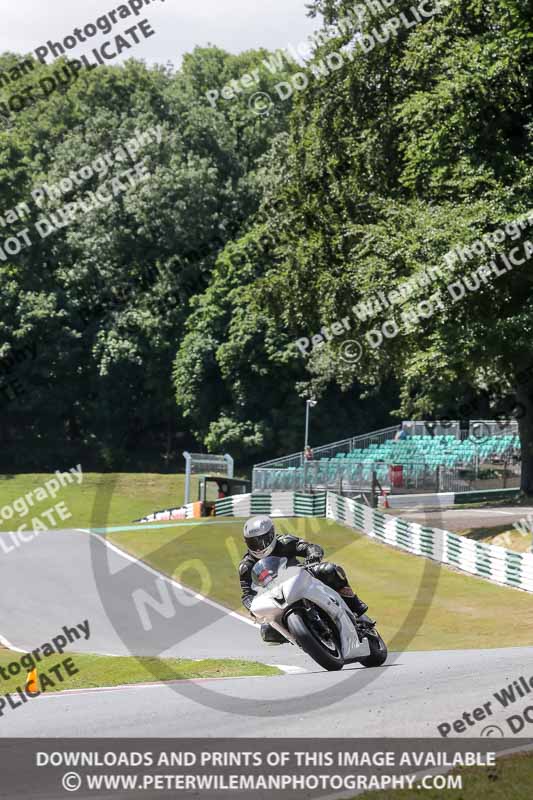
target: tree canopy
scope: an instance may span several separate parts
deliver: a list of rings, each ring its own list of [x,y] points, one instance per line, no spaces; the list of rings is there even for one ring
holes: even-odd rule
[[[256,175],[258,158],[269,148],[272,137],[286,128],[287,107],[260,121],[242,98],[215,109],[206,103],[205,92],[241,75],[266,56],[264,50],[232,56],[216,48],[198,48],[186,57],[179,73],[130,61],[123,66],[85,71],[63,89],[13,115],[0,134],[1,206],[3,214],[27,202],[29,212],[2,228],[1,244],[28,228],[32,244],[0,261],[1,299],[1,360],[13,361],[13,354],[36,346],[36,355],[6,371],[2,383],[2,450],[6,463],[30,466],[64,456],[70,448],[108,466],[135,464],[148,453],[158,465],[181,441],[192,442],[175,403],[171,377],[172,363],[191,309],[191,299],[208,288],[216,259],[228,242],[239,238],[261,198]],[[150,179],[119,194],[111,204],[98,207],[41,239],[34,225],[44,215],[48,218],[81,192],[85,195],[133,164],[115,162],[106,176],[96,175],[79,190],[36,206],[30,194],[44,184],[55,188],[61,180],[148,130],[160,129],[162,141],[145,143],[140,150]],[[57,61],[53,67],[38,66],[23,80],[35,82],[58,73]],[[4,72],[17,60],[7,53],[0,64]],[[7,100],[14,89],[11,83],[2,88],[2,97]]]
[[[0,136],[1,207],[8,210],[25,201],[34,186],[53,183],[144,130],[160,126],[163,138],[142,148],[150,179],[122,193],[112,205],[94,211],[1,263],[3,357],[36,344],[37,358],[17,364],[3,382],[18,374],[27,391],[3,402],[3,457],[28,462],[27,446],[41,443],[47,459],[69,446],[81,447],[109,466],[138,463],[139,452],[171,462],[183,443],[232,452],[244,463],[301,448],[304,399],[312,394],[322,399],[312,435],[324,442],[387,424],[391,415],[438,416],[460,407],[465,398],[485,395],[488,415],[520,403],[520,432],[525,456],[524,489],[533,492],[533,375],[531,288],[533,222],[515,226],[532,212],[531,7],[518,0],[446,0],[416,24],[390,24],[391,18],[410,17],[412,0],[399,0],[379,13],[353,16],[358,4],[336,0],[313,0],[309,12],[325,23],[306,64],[259,50],[232,56],[215,47],[195,48],[178,71],[134,62],[84,73],[43,103],[23,109]],[[260,82],[230,99],[209,103],[206,94],[256,70]],[[302,86],[307,85],[282,102],[278,84]],[[270,108],[258,111],[252,100],[258,92],[271,98]],[[5,54],[0,69],[13,64],[14,55]],[[59,68],[39,66],[39,76]],[[309,340],[305,354],[294,343]],[[355,25],[343,25],[351,12]]]

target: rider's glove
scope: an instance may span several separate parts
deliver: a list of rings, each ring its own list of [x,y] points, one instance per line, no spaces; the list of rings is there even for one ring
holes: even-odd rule
[[[317,554],[313,555],[311,555],[306,558],[305,563],[307,565],[311,565],[319,563],[321,561],[321,557]]]

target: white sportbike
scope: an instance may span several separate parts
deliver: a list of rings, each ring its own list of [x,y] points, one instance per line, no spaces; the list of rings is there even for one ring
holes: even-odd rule
[[[317,579],[305,568],[305,564],[289,567],[287,558],[269,556],[257,562],[252,571],[252,582],[256,594],[249,609],[258,621],[269,624],[290,642],[298,646],[326,670],[341,670],[346,663],[358,662],[367,667],[381,666],[386,660],[388,653],[385,643],[377,631],[373,622],[365,615],[356,618],[338,593]]]

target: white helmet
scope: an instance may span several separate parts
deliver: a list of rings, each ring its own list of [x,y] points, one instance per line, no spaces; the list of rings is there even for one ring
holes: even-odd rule
[[[276,538],[274,524],[271,518],[265,515],[259,515],[248,520],[244,527],[244,539],[249,551],[255,558],[260,559],[270,555],[276,546]]]

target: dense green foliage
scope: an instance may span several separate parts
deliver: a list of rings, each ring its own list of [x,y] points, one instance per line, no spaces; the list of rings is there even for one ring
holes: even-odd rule
[[[163,141],[142,148],[151,179],[120,194],[111,204],[79,216],[75,223],[41,239],[32,226],[41,215],[35,203],[29,203],[32,214],[4,227],[0,244],[28,227],[33,245],[0,262],[0,362],[3,366],[1,447],[4,468],[49,466],[69,459],[68,451],[108,467],[152,463],[160,467],[163,458],[172,459],[180,442],[192,442],[176,408],[170,371],[193,296],[207,288],[214,265],[227,242],[238,237],[261,197],[256,178],[256,162],[286,123],[286,107],[262,120],[252,113],[243,98],[216,111],[206,103],[205,92],[243,74],[267,54],[253,51],[236,57],[212,47],[193,51],[177,74],[130,61],[126,66],[83,71],[75,82],[15,115],[0,134],[1,214],[30,199],[31,191],[45,183],[52,185],[142,132],[161,125]],[[54,67],[37,67],[20,81],[4,86],[1,99],[60,71],[56,61]],[[103,178],[94,177],[73,195],[97,189]],[[72,199],[72,193],[46,206],[46,215]],[[37,354],[9,367],[14,354],[32,351]],[[0,63],[4,72],[18,60],[7,54]],[[109,170],[115,175],[132,165],[122,163]]]
[[[375,388],[393,374],[401,385],[401,412],[424,418],[459,406],[465,394],[491,389],[498,403],[509,393],[522,404],[521,434],[524,446],[531,442],[533,421],[533,380],[522,375],[532,365],[531,248],[524,263],[502,277],[493,277],[458,302],[445,290],[449,283],[463,278],[491,259],[492,249],[447,269],[444,255],[456,246],[465,246],[533,210],[531,133],[532,127],[531,82],[532,46],[528,5],[508,0],[449,2],[437,16],[360,57],[303,93],[293,116],[288,150],[290,175],[283,190],[287,196],[305,198],[305,203],[291,203],[292,215],[276,269],[265,276],[265,295],[288,298],[279,317],[296,331],[318,329],[320,321],[333,321],[350,314],[353,337],[363,345],[363,357],[353,366],[340,359],[338,342],[315,351],[310,361],[315,385],[331,379],[348,388],[356,379]],[[353,304],[394,288],[435,265],[444,273],[432,288],[422,287],[405,302],[378,314],[376,320],[362,322],[350,311]],[[440,288],[439,303],[433,302],[433,314],[412,324],[403,324],[400,312],[414,310]],[[390,318],[398,323],[398,333],[372,347],[379,337],[365,337]],[[315,4],[333,23],[346,5],[328,1]],[[335,50],[344,42],[338,40],[327,43],[317,58]],[[520,242],[507,240],[497,247],[506,254]],[[520,244],[533,237],[532,229],[526,229]],[[365,32],[376,26],[376,18],[366,22]],[[395,3],[395,8],[409,9],[410,2]]]
[[[533,490],[533,366],[530,259],[456,299],[446,289],[491,260],[493,250],[476,252],[465,263],[443,259],[452,248],[467,246],[532,210],[531,3],[514,0],[448,0],[435,15],[387,37],[382,25],[401,11],[408,15],[412,0],[398,0],[380,15],[359,19],[360,33],[386,40],[363,53],[352,30],[342,29],[316,46],[311,66],[281,61],[278,75],[260,66],[261,84],[211,108],[204,93],[259,66],[266,52],[230,56],[215,48],[195,49],[176,74],[130,62],[123,68],[97,68],[46,104],[21,111],[9,133],[0,134],[3,209],[24,200],[33,185],[58,178],[141,129],[160,123],[166,131],[161,145],[146,148],[152,180],[113,203],[1,265],[3,352],[37,341],[38,360],[17,367],[29,387],[25,396],[3,408],[3,451],[27,465],[39,441],[48,455],[83,446],[109,466],[122,467],[137,449],[173,460],[179,446],[194,439],[213,450],[229,450],[246,461],[301,448],[303,398],[313,393],[322,399],[314,419],[313,442],[326,441],[387,424],[390,411],[424,417],[443,413],[484,392],[487,414],[521,403],[521,437],[527,453],[524,488]],[[352,308],[421,275],[433,265],[441,270],[430,286],[419,285],[402,304],[379,308],[372,319],[359,319]],[[350,329],[302,356],[293,343],[345,318]],[[355,5],[338,0],[314,0],[310,12],[334,27]],[[307,73],[309,86],[286,103],[278,100],[274,85],[300,71]],[[268,114],[257,116],[247,102],[257,90],[269,93],[274,101]],[[358,362],[345,359],[346,340],[356,340],[363,350]],[[527,228],[519,241],[505,240],[496,248],[503,255],[533,236]],[[373,347],[385,322],[396,334]],[[432,314],[420,315],[419,306],[433,296]]]

